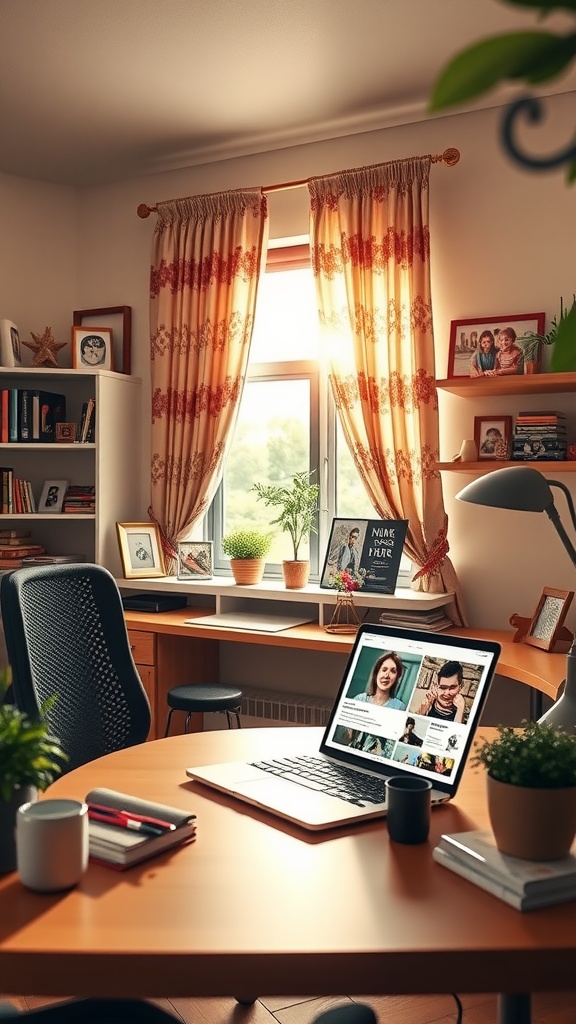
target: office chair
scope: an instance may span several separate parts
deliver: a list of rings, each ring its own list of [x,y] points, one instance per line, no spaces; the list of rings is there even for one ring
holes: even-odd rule
[[[29,1019],[32,1024],[95,1024],[173,1024],[180,1019],[152,1003],[134,999],[111,999],[104,998],[75,1000],[51,1004],[33,1009],[18,1011],[12,1004],[0,1003],[0,1021],[4,1024],[22,1024]]]
[[[242,691],[236,687],[223,684],[203,683],[182,685],[172,688],[167,694],[167,701],[169,708],[164,736],[168,737],[173,710],[180,710],[186,712],[184,731],[188,732],[191,715],[195,713],[217,712],[226,714],[228,728],[231,728],[234,719],[239,729],[241,725],[240,714],[242,699]]]
[[[107,753],[143,742],[148,734],[151,722],[150,704],[132,658],[119,590],[112,575],[103,567],[92,564],[73,563],[47,565],[18,569],[3,576],[0,583],[0,603],[8,657],[13,676],[14,704],[32,717],[39,717],[41,704],[53,693],[58,698],[46,715],[50,730],[59,740],[68,757],[62,768],[64,773]]]

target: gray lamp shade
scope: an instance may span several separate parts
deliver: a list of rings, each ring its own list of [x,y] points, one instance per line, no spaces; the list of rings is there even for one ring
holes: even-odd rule
[[[501,508],[537,512],[543,512],[553,505],[553,496],[547,480],[539,471],[529,467],[518,466],[499,469],[475,480],[462,489],[456,496],[458,499],[472,503]]]

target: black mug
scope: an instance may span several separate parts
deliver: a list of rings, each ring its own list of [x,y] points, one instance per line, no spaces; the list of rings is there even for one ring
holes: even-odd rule
[[[407,776],[394,776],[386,780],[387,808],[387,825],[390,839],[396,842],[407,844],[425,843],[429,834],[432,783],[426,779]]]

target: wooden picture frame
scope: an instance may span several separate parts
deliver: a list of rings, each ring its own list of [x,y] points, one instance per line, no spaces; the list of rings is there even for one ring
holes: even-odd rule
[[[112,328],[94,327],[87,328],[73,326],[72,331],[72,367],[79,370],[91,372],[95,370],[113,370]]]
[[[528,632],[522,638],[522,642],[546,651],[552,651],[559,640],[566,640],[571,639],[572,635],[570,631],[564,628],[563,624],[567,613],[574,596],[574,592],[548,588],[544,588],[536,609],[528,627]]]
[[[149,522],[145,523],[117,523],[117,532],[124,574],[124,578],[129,579],[162,577],[166,575],[160,532],[156,524]]]
[[[544,333],[545,312],[510,314],[457,319],[451,321],[447,379],[467,378],[482,379],[486,376],[499,376],[490,372],[497,350],[497,342],[498,334],[508,328],[514,332],[515,337]],[[481,339],[484,334],[491,335],[494,342],[494,351],[486,358],[487,368],[478,371],[472,361],[481,349]],[[524,374],[524,362],[522,358],[517,373]]]
[[[131,321],[132,307],[124,305],[73,311],[73,323],[74,327],[80,327],[90,320],[96,324],[101,323],[108,324],[114,332],[114,339],[122,339],[116,345],[117,350],[114,354],[114,366],[119,372],[129,375],[131,371]]]
[[[61,480],[49,479],[44,482],[40,498],[37,509],[38,513],[60,514],[63,508],[64,500],[69,481],[67,480]]]
[[[77,424],[74,422],[57,422],[55,425],[55,439],[57,443],[73,443],[76,441],[77,431]]]
[[[509,458],[512,438],[512,416],[474,416],[474,440],[480,461],[488,460],[505,460]]]
[[[178,563],[177,578],[184,581],[197,580],[210,580],[213,575],[213,541],[185,541],[178,543],[177,548]]]

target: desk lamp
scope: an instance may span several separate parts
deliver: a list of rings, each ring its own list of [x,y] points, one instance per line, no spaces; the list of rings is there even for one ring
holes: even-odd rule
[[[571,495],[565,485],[555,480],[548,480],[537,470],[523,465],[495,470],[477,479],[465,487],[456,495],[458,499],[472,503],[493,507],[533,512],[546,512],[573,564],[576,568],[576,551],[561,521],[559,513],[554,503],[551,487],[558,487],[565,495],[574,529],[576,532],[576,515]],[[576,636],[567,655],[567,674],[564,690],[561,696],[539,721],[568,732],[576,728]]]

